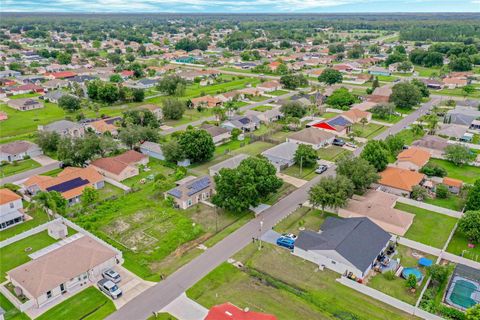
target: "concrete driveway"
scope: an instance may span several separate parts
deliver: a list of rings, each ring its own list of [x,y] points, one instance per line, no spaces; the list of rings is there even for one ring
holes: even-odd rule
[[[46,166],[52,164],[58,163],[58,161],[51,158],[45,155],[41,155],[33,157],[32,156],[32,160],[33,160],[37,162],[42,166]]]
[[[296,187],[296,188],[300,188],[301,187],[308,182],[308,181],[294,177],[278,172],[276,175],[277,175],[277,177],[290,184]]]
[[[281,237],[282,235],[279,233],[273,230],[269,230],[263,234],[260,238],[262,241],[276,245],[276,243],[277,239]]]
[[[118,284],[121,289],[123,293],[122,297],[113,301],[117,309],[121,307],[144,291],[156,284],[155,282],[146,281],[137,276],[123,267],[121,266],[116,266],[114,269],[121,275],[122,279],[120,283]]]
[[[163,312],[167,312],[175,317],[180,320],[204,320],[208,313],[208,309],[187,297],[185,293],[182,294],[160,311]]]

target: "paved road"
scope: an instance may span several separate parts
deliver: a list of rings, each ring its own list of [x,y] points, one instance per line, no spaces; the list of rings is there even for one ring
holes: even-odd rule
[[[256,102],[243,107],[239,108],[239,111],[246,111],[256,107],[259,106],[269,103],[273,103],[280,100],[288,98],[296,94],[298,92],[296,91],[292,91],[288,93],[287,94],[270,98],[266,100],[260,102]],[[202,119],[196,121],[190,122],[186,124],[174,127],[170,129],[159,132],[163,135],[171,134],[172,133],[178,131],[184,130],[189,126],[196,126],[200,125],[204,122],[207,121],[211,121],[215,120],[215,116],[211,116],[211,117],[202,118]]]
[[[55,162],[50,164],[27,171],[19,173],[15,175],[10,176],[0,179],[0,185],[6,184],[7,183],[11,183],[25,179],[31,177],[31,176],[40,174],[59,168],[59,162]]]
[[[215,268],[251,242],[253,237],[258,238],[267,231],[305,202],[308,196],[308,190],[324,176],[329,175],[335,175],[335,166],[332,166],[323,174],[316,177],[284,198],[236,231],[178,270],[166,279],[141,294],[106,319],[111,320],[139,320],[148,318],[154,312],[162,309]],[[429,102],[425,103],[418,109],[384,132],[379,135],[374,139],[385,139],[388,135],[397,133],[413,122],[422,115],[437,102],[439,98],[434,98]],[[353,153],[357,156],[361,153],[361,147]]]

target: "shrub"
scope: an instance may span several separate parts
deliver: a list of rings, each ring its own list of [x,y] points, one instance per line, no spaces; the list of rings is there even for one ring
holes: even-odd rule
[[[410,289],[412,289],[416,288],[417,284],[417,279],[415,275],[411,274],[410,274],[406,280],[405,286]]]
[[[465,320],[466,318],[464,313],[456,309],[443,305],[439,305],[437,308],[437,312],[447,319],[458,320]]]
[[[392,270],[390,270],[388,271],[383,274],[384,278],[390,281],[391,281],[395,280],[396,276],[395,277],[395,272]]]
[[[436,197],[440,199],[446,199],[448,196],[448,187],[442,184],[440,184],[436,186]]]
[[[442,167],[438,165],[434,164],[426,164],[425,166],[421,168],[420,172],[425,174],[428,176],[432,176],[443,177],[447,175],[447,170]]]

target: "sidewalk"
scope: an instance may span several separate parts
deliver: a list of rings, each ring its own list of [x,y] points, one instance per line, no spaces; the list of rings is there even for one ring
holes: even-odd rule
[[[182,294],[160,311],[161,312],[167,312],[175,317],[180,320],[202,320],[206,317],[208,313],[208,309],[187,297],[185,293]]]
[[[308,182],[308,181],[290,176],[279,172],[279,173],[276,174],[278,178],[279,178],[288,183],[291,184],[297,188],[299,188]]]

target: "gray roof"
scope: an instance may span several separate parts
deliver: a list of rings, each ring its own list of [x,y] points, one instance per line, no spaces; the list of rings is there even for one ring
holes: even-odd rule
[[[343,219],[328,217],[321,227],[321,232],[305,231],[300,232],[298,239],[295,242],[295,246],[304,250],[314,250],[318,251],[331,250],[335,251],[360,270],[365,271],[380,253],[390,240],[391,235],[378,226],[366,217]]]
[[[148,151],[163,155],[163,152],[160,144],[148,141],[145,141],[140,147],[140,149],[148,150]]]
[[[44,96],[44,99],[50,99],[57,100],[57,101],[62,97],[69,94],[63,91],[59,90],[53,90],[55,91],[51,91],[47,92]]]
[[[469,126],[476,118],[480,117],[480,111],[476,108],[460,106],[458,106],[453,110],[449,110],[446,115],[445,117],[448,123],[464,125]]]
[[[79,126],[80,125],[71,121],[65,120],[60,120],[55,122],[54,122],[44,126],[43,129],[45,131],[49,131],[62,132],[71,128],[73,128],[77,126]]]
[[[271,156],[279,158],[284,159],[290,160],[294,158],[295,153],[298,147],[298,144],[291,142],[285,142],[262,152],[262,155],[267,156]]]
[[[440,130],[437,131],[437,134],[456,138],[458,139],[463,137],[467,131],[468,127],[463,125],[455,124],[442,124]]]
[[[222,169],[225,168],[234,169],[238,167],[242,161],[248,158],[249,156],[245,154],[239,154],[235,156],[210,167],[209,168],[209,172],[213,175],[217,173]]]

